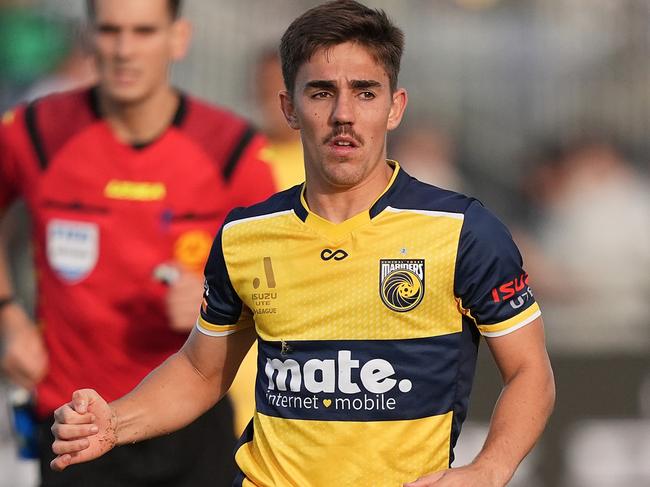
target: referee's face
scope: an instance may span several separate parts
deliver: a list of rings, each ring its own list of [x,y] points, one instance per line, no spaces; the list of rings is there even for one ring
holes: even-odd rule
[[[301,132],[305,158],[305,166],[308,188],[325,191],[337,191],[363,187],[370,191],[374,190],[373,183],[383,189],[391,172],[386,164],[386,133],[399,125],[407,102],[406,92],[402,89],[391,92],[388,74],[383,67],[364,46],[351,41],[328,48],[317,50],[310,60],[298,69],[292,97],[286,91],[281,94],[282,108],[290,125]]]
[[[163,90],[169,89],[168,73],[171,62],[182,57],[185,53],[189,39],[189,28],[185,21],[173,19],[167,0],[95,0],[92,27],[95,54],[100,80],[100,89],[109,100],[123,104],[131,104],[145,101]]]

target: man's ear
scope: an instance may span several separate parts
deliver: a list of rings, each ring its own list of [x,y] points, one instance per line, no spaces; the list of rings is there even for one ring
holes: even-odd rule
[[[387,124],[387,130],[395,130],[400,124],[408,102],[408,96],[406,90],[402,88],[398,88],[392,96],[392,101]]]
[[[176,19],[172,26],[172,61],[178,61],[184,58],[189,48],[192,35],[192,27],[189,21],[183,18]]]
[[[288,91],[284,90],[279,93],[281,109],[289,126],[295,130],[299,130],[300,126],[298,118],[296,112],[294,103],[291,95]]]

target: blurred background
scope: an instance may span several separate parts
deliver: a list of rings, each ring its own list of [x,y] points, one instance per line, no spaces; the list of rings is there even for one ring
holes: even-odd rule
[[[642,487],[650,484],[650,0],[377,0],[364,3],[385,9],[407,35],[400,85],[408,89],[410,101],[405,124],[389,138],[389,154],[419,179],[477,196],[507,223],[521,249],[527,271],[543,311],[558,390],[556,410],[540,444],[526,460],[510,485],[534,487]],[[274,131],[273,103],[264,100],[277,94],[278,73],[263,64],[293,17],[319,2],[308,0],[187,0],[183,11],[194,24],[194,42],[189,57],[173,69],[176,86],[252,118],[272,138],[291,137]],[[34,96],[93,82],[93,69],[83,37],[84,0],[0,0],[0,111]],[[468,420],[458,443],[456,466],[469,461],[481,446],[499,386],[499,375],[483,345]],[[6,392],[0,392],[0,487],[30,487],[36,484],[36,466],[17,459],[6,407]],[[11,245],[11,261],[23,302],[33,303],[32,271],[29,266],[28,220],[18,204],[5,223],[24,230]]]

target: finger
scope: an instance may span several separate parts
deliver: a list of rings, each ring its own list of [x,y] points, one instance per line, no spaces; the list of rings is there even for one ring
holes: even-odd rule
[[[96,420],[96,416],[91,413],[80,414],[72,408],[72,402],[55,410],[54,414],[55,422],[60,424],[71,425],[89,424],[94,422]]]
[[[74,392],[72,396],[72,406],[75,411],[80,414],[85,414],[87,411],[88,405],[91,399],[90,394],[90,390],[86,389],[82,389]]]
[[[403,484],[403,487],[426,487],[432,485],[439,480],[445,476],[445,472],[438,472],[433,474],[422,477],[413,482]]]
[[[66,454],[55,457],[50,463],[50,468],[55,471],[61,471],[71,464],[71,455]]]
[[[60,455],[76,453],[86,449],[90,446],[90,441],[86,438],[82,438],[75,440],[69,441],[65,441],[55,440],[52,445],[52,450],[55,454]]]
[[[99,430],[97,426],[93,424],[81,425],[73,425],[54,423],[51,430],[55,438],[62,440],[71,440],[85,438],[97,434]]]

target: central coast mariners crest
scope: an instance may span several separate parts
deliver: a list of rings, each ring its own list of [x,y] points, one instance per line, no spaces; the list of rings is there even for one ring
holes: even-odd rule
[[[380,274],[379,289],[381,298],[384,304],[393,311],[402,312],[410,311],[419,305],[423,298],[425,277],[424,273],[425,267],[424,259],[380,259]]]

